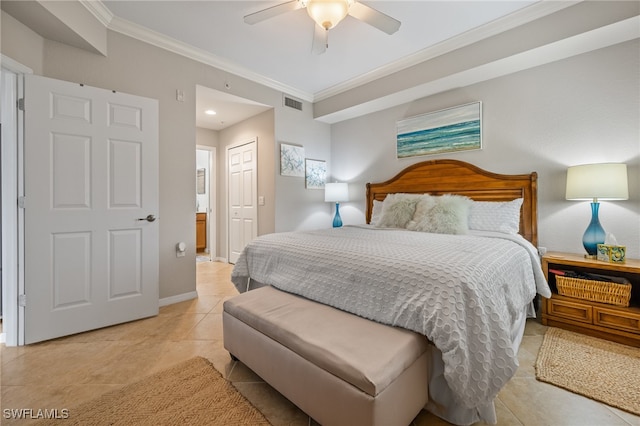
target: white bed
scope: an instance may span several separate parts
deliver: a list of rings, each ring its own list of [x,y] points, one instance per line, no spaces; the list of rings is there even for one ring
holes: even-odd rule
[[[378,224],[314,231],[271,234],[256,239],[246,247],[235,266],[232,279],[240,293],[266,284],[374,321],[411,330],[427,336],[432,345],[428,356],[429,398],[426,409],[455,424],[470,424],[479,420],[496,423],[494,397],[517,370],[517,355],[527,315],[533,315],[532,301],[537,293],[547,297],[550,292],[541,270],[536,250],[536,175],[497,175],[455,160],[435,160],[411,166],[390,181],[367,185],[367,223],[373,218]],[[407,204],[413,221],[407,224]],[[417,216],[421,209],[429,217]],[[398,194],[429,194],[433,196],[403,195]]]

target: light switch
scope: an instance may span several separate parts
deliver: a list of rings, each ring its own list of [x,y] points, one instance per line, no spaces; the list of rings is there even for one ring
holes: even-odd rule
[[[265,197],[263,196],[259,196],[258,199],[258,203],[260,206],[264,206],[265,204]]]

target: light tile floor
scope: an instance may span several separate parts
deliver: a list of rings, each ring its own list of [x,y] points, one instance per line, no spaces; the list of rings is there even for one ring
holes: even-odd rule
[[[0,424],[22,424],[3,417],[4,408],[58,409],[68,408],[156,372],[197,355],[208,358],[254,405],[260,409],[274,426],[316,424],[311,419],[239,362],[233,362],[222,346],[221,302],[237,293],[230,282],[231,265],[215,262],[197,262],[197,299],[160,308],[158,317],[142,320],[24,347],[7,347],[0,345],[1,368],[0,373],[1,397]],[[591,425],[595,426],[616,425],[640,425],[640,418],[541,382],[535,380],[534,363],[546,328],[534,320],[529,320],[519,354],[520,367],[516,375],[499,394],[496,404],[499,425]],[[413,426],[449,424],[423,410],[413,422]]]

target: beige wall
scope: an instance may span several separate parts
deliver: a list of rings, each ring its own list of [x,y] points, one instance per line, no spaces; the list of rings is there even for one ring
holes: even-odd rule
[[[638,15],[640,10],[640,1],[582,1],[551,14],[483,39],[442,54],[438,51],[437,47],[430,58],[388,76],[373,80],[315,103],[315,117],[322,117],[353,108],[364,112],[369,108],[366,103],[377,104],[380,98],[387,97],[386,102],[394,102],[398,98],[403,99],[402,103],[442,91],[442,87],[452,88],[467,84],[466,80],[485,81],[483,74],[492,72],[490,67],[482,68],[497,61],[518,59],[507,66],[504,62],[501,68],[508,67],[513,72],[519,70],[519,64],[527,68],[529,62],[543,64],[556,59],[566,51],[578,50],[590,44],[589,38],[594,37],[593,32],[615,23]],[[563,47],[557,51],[548,48],[558,41]],[[531,53],[539,49],[546,50],[547,54]],[[564,43],[573,37],[577,38],[568,43]],[[588,32],[592,32],[588,37],[582,37]],[[388,106],[401,103],[387,103]],[[451,79],[452,83],[447,83],[446,79]],[[609,35],[600,40],[609,39]],[[432,87],[437,87],[437,91],[433,91]],[[416,97],[417,92],[423,93]]]
[[[212,165],[210,171],[215,179],[216,188],[210,188],[210,193],[205,195],[196,195],[197,200],[201,199],[205,201],[208,199],[211,203],[210,208],[215,209],[209,217],[208,230],[208,249],[214,260],[224,258],[219,251],[219,238],[218,219],[219,189],[218,189],[220,177],[218,162],[219,150],[219,132],[215,130],[197,127],[196,130],[196,142],[197,148],[206,147],[215,148],[215,157],[216,163]],[[209,247],[209,240],[215,235],[214,247]],[[197,167],[201,167],[198,163]],[[198,157],[195,161],[198,162]]]
[[[196,85],[201,85],[268,105],[273,105],[275,110],[257,116],[257,129],[251,129],[251,121],[242,123],[227,131],[225,141],[244,133],[259,137],[261,148],[259,152],[260,190],[268,201],[259,211],[259,232],[273,232],[275,228],[275,207],[279,197],[299,199],[305,197],[304,183],[286,193],[275,190],[274,176],[278,132],[287,135],[291,127],[297,133],[300,126],[305,127],[305,121],[313,122],[311,115],[288,117],[288,112],[276,113],[282,108],[282,93],[209,66],[152,46],[120,34],[108,31],[108,57],[49,40],[45,40],[6,14],[2,12],[2,53],[34,70],[35,74],[157,99],[159,103],[160,165],[160,245],[159,249],[160,271],[160,299],[180,296],[195,291],[195,191],[193,175],[195,164],[196,131],[195,122],[195,101]],[[329,146],[329,125],[310,122],[309,129],[321,127],[326,129],[322,135],[314,137],[314,144],[324,145],[328,158]],[[175,244],[180,241],[187,242],[187,257],[175,258]],[[228,143],[221,140],[218,155],[219,161],[224,158],[223,148]],[[177,89],[184,91],[184,102],[176,101]],[[291,229],[298,226],[295,218],[285,225]],[[274,124],[275,114],[283,117],[277,128]],[[226,241],[226,235],[219,229],[219,241]],[[219,209],[223,209],[223,203],[218,202]]]
[[[218,147],[219,141],[219,132],[215,130],[197,127],[196,130],[196,145],[202,145],[210,147]]]
[[[193,174],[195,167],[195,75],[199,68],[198,64],[181,59],[170,53],[114,33],[109,33],[109,57],[104,57],[52,41],[45,41],[44,60],[44,72],[45,76],[157,99],[159,104],[160,141],[159,145],[160,173],[159,185],[160,209],[158,213],[160,230],[159,247],[160,273],[160,299],[195,291],[195,192]],[[187,257],[176,258],[174,246],[181,241],[187,242]],[[185,102],[176,101],[176,89],[185,91]]]
[[[237,124],[224,129],[219,132],[220,139],[218,157],[219,180],[218,187],[219,200],[217,213],[218,221],[218,257],[228,258],[228,239],[227,226],[228,214],[226,201],[228,180],[228,163],[227,150],[231,147],[257,139],[258,167],[257,185],[258,195],[265,197],[265,206],[258,206],[258,236],[275,232],[274,209],[276,195],[275,180],[275,134],[274,111],[268,110]]]
[[[225,147],[244,137],[259,137],[259,193],[265,196],[265,206],[259,209],[259,233],[326,227],[331,223],[332,207],[323,201],[322,191],[304,189],[304,179],[279,175],[279,147],[281,142],[304,145],[306,157],[326,161],[330,180],[350,181],[353,201],[340,209],[345,223],[363,222],[364,183],[387,179],[412,162],[424,159],[395,160],[395,122],[399,119],[477,100],[483,101],[484,149],[454,156],[500,173],[520,173],[534,170],[539,173],[539,243],[547,248],[581,252],[580,239],[589,217],[588,204],[563,201],[565,167],[589,161],[623,161],[629,164],[630,201],[602,204],[601,215],[602,225],[629,246],[630,257],[640,257],[639,130],[639,44],[636,40],[429,97],[332,125],[313,120],[314,110],[321,115],[414,83],[435,78],[433,73],[453,69],[463,51],[437,58],[438,68],[414,68],[313,105],[303,101],[303,112],[282,107],[282,93],[114,32],[108,32],[108,57],[44,39],[2,12],[2,53],[46,76],[158,99],[160,107],[160,298],[168,298],[195,290],[194,227],[195,195],[193,173],[195,165],[195,95],[197,84],[272,106],[272,110],[218,134],[218,163],[224,166],[226,156]],[[589,15],[583,20],[561,14],[545,19],[549,31],[532,26],[518,30],[518,34],[532,33],[528,43],[541,43],[546,35],[572,31],[591,22]],[[225,204],[218,202],[219,253],[226,252]],[[603,7],[601,15],[632,14],[627,3],[612,12],[606,5],[586,3],[575,10]],[[186,241],[190,249],[186,258],[175,258],[174,246],[177,241]],[[225,193],[226,181],[218,177],[219,200]],[[501,35],[502,49],[518,47]],[[176,89],[185,92],[185,102],[176,101]],[[483,41],[483,53],[496,51]]]
[[[331,226],[331,203],[324,203],[324,191],[315,189],[305,189],[305,178],[299,177],[282,176],[278,168],[275,177],[276,187],[278,191],[275,208],[275,231],[299,230],[325,228]],[[331,171],[331,146],[324,142],[331,139],[331,127],[327,124],[313,120],[313,106],[304,102],[303,112],[289,109],[281,109],[276,111],[276,129],[278,137],[276,151],[277,163],[279,168],[279,157],[280,143],[286,143],[303,146],[306,158],[327,161],[328,179]]]
[[[25,26],[3,11],[1,11],[0,30],[0,36],[1,50],[2,54],[7,56],[23,65],[29,67],[37,75],[43,75],[43,63],[44,39],[33,31]]]
[[[452,158],[470,162],[487,170],[499,173],[538,173],[538,208],[539,245],[549,249],[580,253],[584,251],[581,240],[590,219],[589,202],[565,201],[566,167],[573,165],[596,162],[623,162],[628,164],[630,200],[600,203],[600,220],[605,230],[616,235],[620,243],[628,246],[628,257],[640,258],[640,56],[640,41],[635,40],[513,74],[417,100],[403,105],[332,125],[332,163],[335,176],[350,183],[353,202],[341,204],[341,214],[345,223],[364,223],[365,182],[385,181],[410,164],[434,158]],[[482,100],[483,150],[400,159],[396,159],[395,144],[396,120],[467,103]]]

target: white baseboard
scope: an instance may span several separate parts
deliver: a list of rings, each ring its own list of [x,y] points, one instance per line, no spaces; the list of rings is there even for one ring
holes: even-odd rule
[[[185,301],[194,299],[198,297],[197,291],[190,292],[181,294],[160,299],[159,304],[160,307],[169,305]]]
[[[6,343],[6,334],[4,333],[0,333],[0,344],[5,343]]]
[[[194,299],[198,297],[197,291],[192,291],[194,292],[190,292],[165,298],[159,299],[159,305],[160,307],[169,305],[185,301]],[[228,263],[226,258],[217,257],[213,260],[219,262]]]

